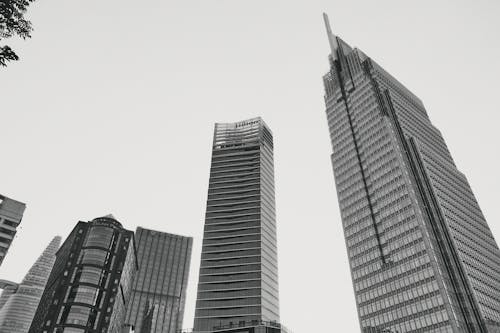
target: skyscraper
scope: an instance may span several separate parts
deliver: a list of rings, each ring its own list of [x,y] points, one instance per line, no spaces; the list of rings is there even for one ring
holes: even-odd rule
[[[332,32],[325,14],[329,42],[331,47],[330,70],[324,77],[326,110],[333,152],[331,156],[361,328],[366,332],[496,332],[500,324],[500,252],[465,176],[457,169],[440,132],[431,122],[421,100],[360,50],[353,49]]]
[[[194,326],[194,332],[211,332],[234,326],[245,327],[263,321],[279,322],[278,276],[275,210],[273,152],[273,138],[270,130],[261,118],[255,118],[239,122],[215,125],[205,224]]]
[[[61,241],[61,237],[56,236],[50,243],[27,273],[22,282],[18,285],[11,285],[11,288],[5,288],[0,298],[0,332],[19,333],[27,333],[29,329],[43,292],[56,257],[55,256]]]
[[[128,302],[127,309],[126,323],[134,326],[137,333],[177,333],[182,327],[187,284],[190,264],[192,244],[192,238],[146,229],[138,226],[135,235],[137,246],[137,254],[139,265],[139,269],[132,283],[132,292]]]
[[[16,229],[21,222],[22,218],[26,205],[20,202],[6,197],[0,194],[0,265],[1,265],[8,251],[11,244],[16,233]]]
[[[121,333],[124,325],[126,303],[130,295],[132,279],[137,268],[137,262],[133,232],[125,229],[113,216],[109,215],[86,222],[78,222],[57,253],[55,262],[41,300],[29,331],[31,333],[57,333],[61,332],[82,333]]]

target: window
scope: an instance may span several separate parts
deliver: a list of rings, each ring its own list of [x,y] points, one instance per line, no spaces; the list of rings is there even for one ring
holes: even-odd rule
[[[4,222],[4,224],[12,227],[15,227],[19,224],[15,222],[7,219],[5,219]]]

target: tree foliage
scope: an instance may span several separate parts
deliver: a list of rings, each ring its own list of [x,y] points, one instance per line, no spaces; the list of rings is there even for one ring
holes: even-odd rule
[[[23,39],[30,38],[33,29],[30,21],[24,18],[24,14],[26,13],[28,6],[35,0],[0,0],[0,40],[14,36],[18,36]],[[15,52],[10,47],[5,45],[6,46],[0,46],[0,66],[6,66],[7,61],[14,61],[19,59]]]

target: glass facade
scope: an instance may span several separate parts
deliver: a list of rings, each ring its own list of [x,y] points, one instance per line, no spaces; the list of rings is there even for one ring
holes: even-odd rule
[[[273,161],[273,138],[270,130],[260,117],[240,122],[215,125],[207,205],[195,317],[194,332],[210,332],[219,327],[252,321],[279,321],[278,280]]]
[[[494,332],[500,323],[500,252],[465,176],[457,168],[440,132],[431,122],[421,101],[393,77],[360,50],[352,48],[332,33],[325,16],[331,49],[330,72],[324,76],[326,111],[333,152],[331,157],[361,328],[363,332]]]
[[[137,269],[137,261],[135,249],[133,232],[123,229],[120,223],[111,216],[106,216],[87,223],[79,222],[58,252],[56,261],[29,332],[34,333],[45,332],[50,333],[69,332],[102,333],[120,333],[124,327],[126,303],[130,296],[132,279]]]
[[[275,322],[268,322],[262,321],[254,320],[250,322],[241,321],[237,324],[230,324],[221,326],[217,328],[217,333],[292,333],[287,328],[279,323]],[[196,333],[196,331],[192,330],[182,330],[177,333]]]
[[[187,285],[190,264],[192,245],[192,238],[137,227],[135,237],[137,244],[137,253],[139,265],[139,269],[132,284],[132,292],[127,307],[126,323],[135,327],[135,331],[139,333],[175,333],[182,329],[183,318]]]
[[[29,329],[41,298],[50,273],[56,257],[55,256],[61,242],[61,238],[57,236],[50,243],[28,272],[21,283],[18,285],[13,285],[4,289],[0,298],[0,332],[19,333],[27,333]]]
[[[6,197],[0,194],[0,265],[1,265],[7,253],[16,233],[17,227],[21,222],[26,206],[25,204],[15,200]]]

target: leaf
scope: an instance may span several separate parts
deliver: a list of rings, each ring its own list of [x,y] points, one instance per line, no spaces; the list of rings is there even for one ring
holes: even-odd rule
[[[0,40],[16,35],[23,39],[30,38],[33,30],[31,22],[23,17],[28,7],[33,0],[0,0]],[[15,52],[8,46],[0,47],[0,66],[6,66],[8,61],[16,61],[19,59]]]
[[[13,50],[8,46],[2,46],[4,47],[0,47],[0,66],[4,66],[8,65],[5,63],[8,61],[17,61],[19,58]]]

